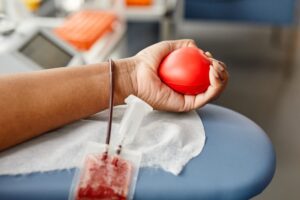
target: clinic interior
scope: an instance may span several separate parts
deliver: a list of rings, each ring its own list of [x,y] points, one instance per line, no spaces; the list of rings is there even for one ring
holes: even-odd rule
[[[227,88],[219,98],[211,103],[216,104],[237,111],[257,123],[267,134],[274,146],[276,153],[276,171],[272,181],[264,191],[252,199],[277,200],[286,199],[293,200],[300,199],[299,189],[300,185],[300,136],[299,132],[300,106],[300,76],[299,15],[300,11],[297,0],[240,0],[236,1],[178,0],[119,0],[21,0],[0,0],[0,61],[1,65],[0,73],[17,73],[23,71],[36,70],[36,65],[41,65],[45,62],[50,62],[44,67],[67,65],[78,62],[77,58],[78,54],[85,54],[85,63],[100,62],[105,61],[111,57],[115,59],[132,56],[144,48],[160,41],[187,38],[193,39],[199,48],[210,52],[213,57],[226,63],[230,76]],[[37,29],[45,28],[55,30],[56,36],[68,40],[67,31],[58,27],[65,18],[84,9],[90,9],[109,10],[114,12],[118,21],[112,30],[111,24],[115,18],[108,19],[99,26],[101,30],[97,42],[97,47],[93,47],[94,43],[81,43],[70,39],[69,44],[76,48],[63,47],[55,52],[55,45],[50,43],[57,40],[43,31],[35,38],[25,41],[17,41],[22,44],[21,53],[32,58],[35,64],[31,66],[32,62],[23,61],[31,67],[24,66],[13,69],[7,69],[3,67],[3,55],[9,54],[7,49],[14,48],[15,43],[7,42],[8,38],[15,34],[20,27],[25,27],[29,24]],[[44,44],[56,59],[45,59],[31,49]],[[81,22],[77,26],[85,26]]]

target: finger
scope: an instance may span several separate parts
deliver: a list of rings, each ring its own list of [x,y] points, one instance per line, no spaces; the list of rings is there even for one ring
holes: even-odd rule
[[[193,47],[198,49],[200,53],[204,53],[204,51],[198,47],[195,41],[191,39],[184,39],[180,40],[176,40],[171,42],[176,42],[174,49],[174,50],[179,49],[183,47]]]
[[[225,67],[224,69],[223,65],[221,65],[219,61],[215,60],[213,60],[212,64],[215,70],[219,72],[221,72],[225,71]]]
[[[216,77],[215,73],[217,73],[212,66],[210,69],[209,75],[210,81],[210,85],[207,90],[203,93],[196,95],[194,105],[194,109],[201,107],[210,101],[218,97],[222,91],[223,86],[222,81],[218,78]]]
[[[194,40],[190,39],[183,39],[179,40],[169,41],[171,43],[172,47],[172,51],[185,47],[193,47],[198,48],[196,42]]]
[[[199,108],[203,106],[212,100],[216,98],[221,94],[222,90],[222,88],[221,87],[217,87],[209,86],[205,93],[198,94],[195,98],[194,106],[194,110],[195,109]]]
[[[212,54],[208,51],[204,53],[206,54],[205,55],[209,57],[209,58],[213,58]]]
[[[221,80],[223,84],[227,84],[229,78],[229,74],[228,71],[224,71],[222,75],[223,79]]]
[[[203,93],[199,94],[195,97],[194,104],[194,108],[192,109],[195,109],[203,106],[212,100],[217,99],[225,88],[227,84],[229,75],[227,71],[223,68],[225,70],[217,70],[217,66],[216,64],[220,65],[217,61],[217,63],[211,63],[216,65],[211,65],[210,68],[209,75],[210,85],[207,90]]]
[[[227,69],[227,65],[223,62],[222,61],[218,61],[221,66],[225,69]]]
[[[211,85],[214,87],[220,87],[222,84],[222,80],[221,82],[220,74],[213,68],[215,67],[211,67],[209,72],[209,76],[210,84]]]
[[[210,65],[210,71],[211,69],[213,76],[214,74],[214,77],[219,79],[220,77],[218,73],[212,65]]]
[[[227,69],[227,65],[223,62],[213,58],[208,58],[212,61],[210,62],[216,62],[220,65],[225,69]]]
[[[221,65],[219,61],[214,60],[212,63],[214,70],[217,72],[220,79],[223,80],[226,78],[226,72],[227,72],[225,68],[224,69],[223,65]]]
[[[221,72],[217,71],[212,67],[210,74],[210,77],[209,77],[211,85],[215,87],[221,87],[223,91],[226,86],[228,82],[229,77],[229,73],[226,70]],[[217,73],[218,75],[216,76],[215,74]]]
[[[193,40],[189,39],[181,39],[183,40],[164,41],[160,42],[150,46],[143,50],[138,53],[137,55],[141,55],[147,60],[154,58],[151,62],[150,62],[154,69],[156,69],[159,65],[159,64],[168,54],[177,49],[184,47],[193,47],[197,48],[197,46],[195,42]]]

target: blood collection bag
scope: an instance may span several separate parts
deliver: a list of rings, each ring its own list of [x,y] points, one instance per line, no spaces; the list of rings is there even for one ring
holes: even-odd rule
[[[141,160],[141,153],[132,151],[125,148],[122,148],[123,144],[128,144],[132,142],[145,115],[151,112],[153,108],[142,100],[132,95],[131,95],[124,101],[129,105],[122,119],[118,133],[116,136],[114,145],[104,144],[106,145],[93,142],[89,142],[85,158],[80,168],[76,171],[70,191],[69,200],[84,200],[109,199],[118,200],[133,199],[134,192]]]
[[[80,177],[79,184],[76,194],[76,199],[95,199],[93,198],[102,199],[127,199],[128,190],[129,190],[131,172],[132,170],[132,164],[129,162],[121,158],[115,158],[115,156],[111,156],[97,155],[87,155],[84,168]],[[117,159],[117,162],[113,161]]]
[[[123,149],[120,155],[113,154],[116,151],[109,151],[108,154],[104,153],[103,145],[90,142],[89,147],[102,153],[90,153],[86,155],[81,167],[75,173],[69,197],[70,200],[84,200],[107,199],[123,200],[128,199],[133,199],[134,192],[141,158],[141,154],[129,150]]]

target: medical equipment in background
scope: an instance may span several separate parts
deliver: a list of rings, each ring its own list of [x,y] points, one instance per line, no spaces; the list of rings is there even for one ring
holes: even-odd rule
[[[37,70],[54,67],[70,66],[94,63],[101,62],[107,59],[120,41],[125,33],[126,25],[121,15],[118,14],[118,6],[112,4],[112,8],[105,8],[105,10],[116,14],[116,20],[112,22],[111,31],[106,31],[94,38],[90,44],[89,48],[85,51],[77,50],[73,45],[66,41],[56,34],[54,32],[55,29],[62,26],[68,19],[51,17],[39,17],[28,11],[24,5],[20,3],[20,0],[2,0],[4,3],[3,7],[7,19],[16,24],[16,29],[12,34],[4,36],[0,36],[0,40],[1,44],[0,49],[0,73],[12,73]],[[100,13],[105,11],[100,8],[93,5],[85,5],[84,8],[87,9],[92,8]],[[87,20],[83,20],[78,27],[80,28],[87,27],[92,31],[91,27],[83,23]],[[18,10],[27,11],[20,14],[16,13]],[[114,57],[118,57],[117,53]]]
[[[92,10],[88,9],[86,10],[79,11],[73,14],[61,25],[54,29],[56,35],[63,40],[67,42],[80,52],[83,56],[86,63],[91,63],[100,62],[106,59],[112,50],[125,33],[126,28],[125,23],[115,12],[108,10]]]
[[[123,6],[122,10],[124,14],[124,16],[128,22],[138,23],[142,22],[143,23],[150,23],[154,22],[158,23],[159,27],[159,40],[170,40],[171,23],[171,19],[172,13],[175,8],[177,0],[123,0]]]
[[[152,5],[153,1],[154,0],[125,0],[126,5],[129,6],[147,6]]]
[[[8,40],[3,41],[0,47],[0,73],[5,73],[24,72],[45,69],[56,67],[70,66],[75,65],[83,64],[82,56],[76,51],[68,45],[62,41],[57,38],[52,32],[45,29],[36,29],[28,27],[27,31],[23,32],[17,32],[12,35]]]
[[[7,19],[5,15],[0,13],[0,35],[7,35],[11,34],[14,31],[16,27],[16,23],[15,23],[11,20]]]
[[[54,29],[54,32],[61,38],[69,43],[73,46],[80,51],[88,51],[95,42],[97,40],[101,37],[104,33],[112,31],[113,23],[117,20],[117,16],[111,12],[102,11],[88,10],[84,10],[75,13],[64,22],[64,24],[59,27]]]

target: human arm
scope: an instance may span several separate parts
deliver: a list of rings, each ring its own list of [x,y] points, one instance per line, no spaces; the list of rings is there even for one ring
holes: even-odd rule
[[[53,129],[57,128],[63,125],[88,116],[105,109],[108,105],[109,73],[108,62],[93,65],[76,67],[58,68],[27,73],[22,73],[11,75],[4,75],[0,76],[0,151],[6,148],[14,145]],[[115,61],[115,104],[122,104],[125,97],[132,93],[130,73],[133,69],[132,58]]]
[[[98,64],[76,67],[59,68],[34,72],[0,76],[0,151],[46,132],[54,129],[69,123],[96,113],[108,107],[108,93],[109,83],[108,62]],[[225,87],[228,79],[228,74],[225,67],[217,61],[213,61],[213,66],[210,70],[210,80],[211,84],[206,92],[196,96],[184,95],[177,93],[164,84],[158,77],[157,72],[159,65],[164,57],[176,49],[187,46],[196,46],[192,40],[179,40],[177,41],[164,41],[151,46],[141,51],[135,56],[128,58],[119,60],[115,60],[115,105],[122,104],[124,100],[128,95],[133,94],[144,100],[156,109],[161,110],[180,112],[187,111],[201,107],[221,94]]]

